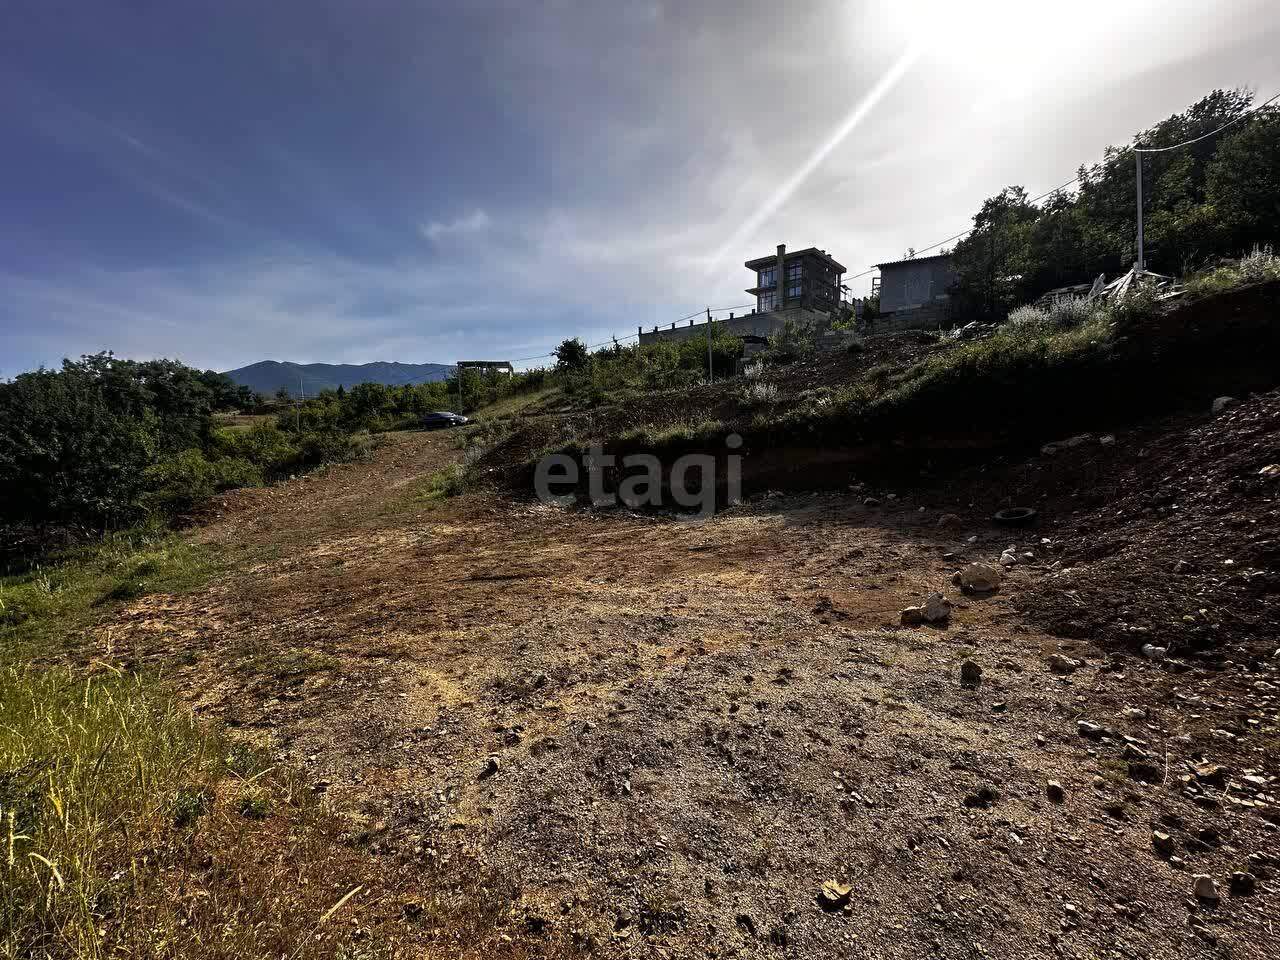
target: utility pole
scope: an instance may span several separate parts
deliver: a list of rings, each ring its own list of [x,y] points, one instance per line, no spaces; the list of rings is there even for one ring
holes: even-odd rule
[[[709,384],[714,382],[713,360],[712,347],[712,319],[709,305],[706,309],[707,323],[707,328],[706,335],[708,351],[708,366]]]
[[[1143,208],[1143,184],[1142,151],[1135,148],[1136,178],[1137,224],[1137,255],[1136,270],[1140,272],[1145,270]]]

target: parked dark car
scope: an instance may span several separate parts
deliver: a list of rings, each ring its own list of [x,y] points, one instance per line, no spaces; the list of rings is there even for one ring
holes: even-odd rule
[[[425,429],[441,429],[465,425],[471,422],[468,417],[456,413],[445,411],[424,413],[420,420],[420,425]]]

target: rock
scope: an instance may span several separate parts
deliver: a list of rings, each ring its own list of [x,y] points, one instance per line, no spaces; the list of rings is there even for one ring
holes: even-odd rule
[[[871,507],[876,507],[880,506],[881,502],[878,498],[870,496],[863,499],[864,506]]]
[[[1104,435],[1099,438],[1099,443],[1103,446],[1108,446],[1113,445],[1116,441],[1115,435]]]
[[[1168,648],[1165,646],[1159,646],[1149,643],[1142,645],[1142,652],[1145,657],[1151,660],[1157,661],[1162,660],[1167,656]]]
[[[962,688],[969,689],[975,689],[980,685],[983,672],[983,668],[972,660],[966,660],[961,664],[960,671],[960,683]]]
[[[955,582],[964,592],[982,593],[998,590],[1003,574],[996,567],[982,563],[972,563],[957,573]]]
[[[1107,733],[1105,728],[1097,724],[1080,719],[1077,723],[1077,730],[1079,735],[1087,739],[1099,739]]]
[[[951,513],[946,513],[939,517],[937,523],[937,527],[956,527],[962,525],[962,520],[957,514]]]
[[[479,779],[486,779],[497,773],[500,768],[500,758],[496,755],[491,755],[486,758],[484,766],[479,775]]]
[[[1230,879],[1230,888],[1233,893],[1239,895],[1250,895],[1255,892],[1256,884],[1256,879],[1253,874],[1245,871],[1232,872]]]
[[[824,882],[819,894],[819,902],[823,909],[831,911],[838,910],[850,902],[852,891],[852,885],[843,884],[833,879]]]
[[[1062,803],[1065,799],[1065,790],[1059,781],[1053,780],[1049,780],[1046,784],[1046,795],[1049,800],[1055,804]]]
[[[1126,743],[1122,753],[1123,759],[1130,762],[1150,762],[1150,757],[1148,753],[1133,743]]]
[[[1173,853],[1174,847],[1174,842],[1172,837],[1168,834],[1158,830],[1152,832],[1152,838],[1153,846],[1159,855],[1167,857]]]
[[[1133,720],[1138,720],[1146,718],[1146,709],[1135,707],[1127,707],[1122,710],[1122,715],[1127,718]]]
[[[1050,657],[1048,662],[1051,672],[1064,675],[1073,673],[1079,666],[1078,662],[1061,654],[1055,654]]]
[[[1219,413],[1226,409],[1235,405],[1238,401],[1234,397],[1226,396],[1221,396],[1214,399],[1212,403],[1211,410],[1213,414]]]
[[[1197,779],[1210,785],[1219,787],[1224,786],[1230,774],[1230,769],[1222,765],[1209,762],[1204,762],[1194,766],[1193,771]]]
[[[953,606],[949,600],[941,594],[934,592],[927,597],[924,605],[908,607],[901,612],[900,617],[903,626],[917,626],[924,623],[945,624],[950,618]]]
[[[999,563],[1005,567],[1012,567],[1018,563],[1018,557],[1012,546],[1000,554]]]
[[[1198,874],[1193,877],[1192,890],[1194,896],[1201,900],[1216,902],[1219,898],[1217,884],[1210,875]]]
[[[1263,467],[1259,472],[1259,476],[1266,480],[1280,480],[1280,464],[1270,464]]]
[[[1092,434],[1085,433],[1062,440],[1046,444],[1040,449],[1043,456],[1053,456],[1064,450],[1073,448],[1089,442],[1094,439]]]
[[[950,618],[953,607],[952,603],[941,593],[934,592],[927,597],[923,609],[924,619],[931,623],[946,623]]]

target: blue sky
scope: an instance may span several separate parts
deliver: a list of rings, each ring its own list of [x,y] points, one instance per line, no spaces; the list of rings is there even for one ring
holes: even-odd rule
[[[0,119],[5,133],[0,195],[0,377],[100,348],[224,369],[263,359],[344,362],[519,358],[545,352],[566,335],[598,340],[702,309],[747,303],[745,261],[779,244],[824,247],[854,271],[962,230],[981,199],[1014,182],[1038,193],[1071,176],[1077,166],[1216,86],[1252,86],[1265,97],[1280,90],[1280,11],[1271,0],[1033,3],[842,2],[499,0],[440,3],[380,1],[5,0],[0,6]]]

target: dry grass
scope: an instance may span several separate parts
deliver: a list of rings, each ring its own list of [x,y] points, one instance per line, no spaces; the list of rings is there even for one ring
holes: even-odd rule
[[[328,912],[349,890],[373,888],[366,858],[340,845],[338,827],[292,779],[267,766],[261,755],[204,727],[156,686],[112,668],[86,677],[65,668],[41,669],[22,665],[0,671],[0,822],[3,826],[0,860],[0,957],[283,957],[330,956],[353,932]]]

